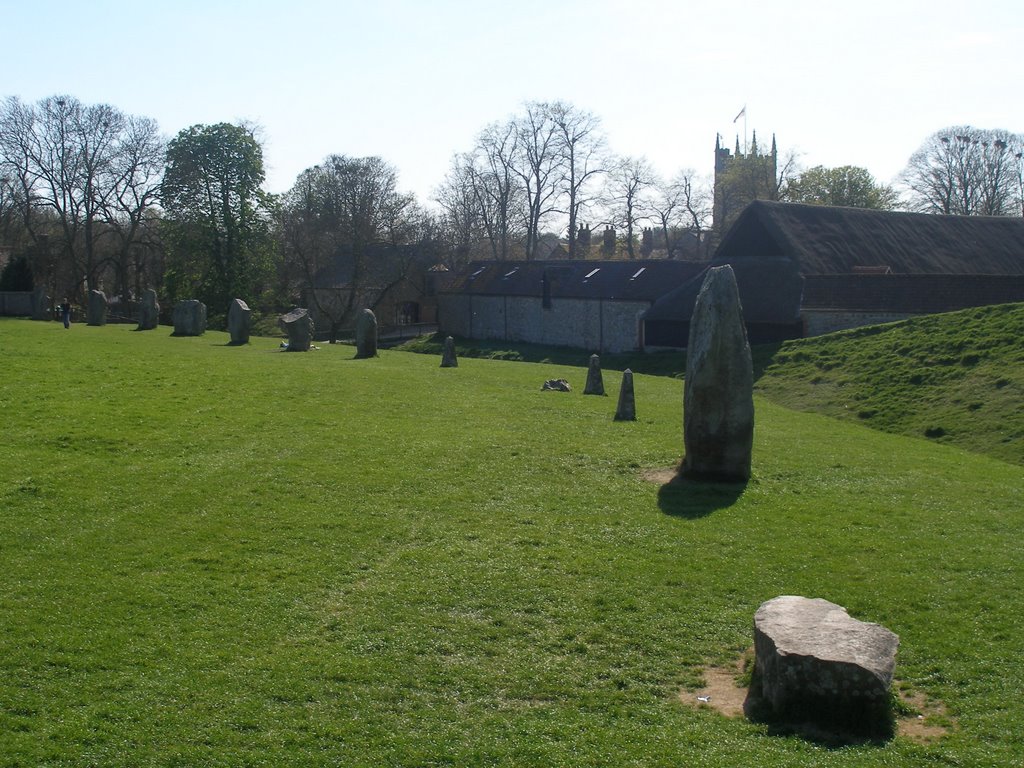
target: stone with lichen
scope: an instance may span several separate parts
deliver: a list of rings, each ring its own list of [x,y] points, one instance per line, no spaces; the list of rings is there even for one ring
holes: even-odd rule
[[[690,326],[684,387],[684,458],[680,470],[685,476],[717,480],[742,481],[750,478],[754,423],[752,359],[735,277],[729,265],[709,269],[695,304]]]

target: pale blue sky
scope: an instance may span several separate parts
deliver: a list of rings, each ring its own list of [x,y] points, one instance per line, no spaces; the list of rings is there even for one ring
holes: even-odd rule
[[[402,186],[425,201],[446,173],[453,153],[468,150],[478,130],[517,111],[525,100],[565,100],[600,116],[612,148],[620,154],[644,155],[666,176],[685,166],[710,174],[717,131],[731,148],[744,123],[732,119],[746,104],[749,129],[767,140],[774,131],[781,148],[799,151],[803,165],[862,165],[882,181],[890,181],[929,134],[954,123],[1024,132],[1024,103],[1021,94],[1024,11],[1004,0],[863,0],[855,3],[779,0],[759,4],[646,0],[521,0],[511,3],[459,0],[367,0],[363,2],[179,0],[164,3],[0,0],[0,94],[34,101],[60,92],[154,118],[169,136],[194,123],[248,120],[262,125],[270,191],[289,189],[298,173],[332,153],[381,156],[398,168]]]

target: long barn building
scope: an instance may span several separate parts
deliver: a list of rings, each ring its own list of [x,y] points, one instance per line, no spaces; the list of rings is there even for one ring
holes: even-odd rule
[[[754,201],[740,215],[708,262],[636,261],[477,262],[463,272],[439,298],[441,328],[458,336],[551,344],[606,351],[686,347],[692,310],[707,268],[730,263],[736,275],[749,337],[756,344],[979,306],[1024,301],[1024,217],[963,217]]]
[[[461,272],[438,296],[439,323],[443,332],[461,337],[575,347],[600,352],[632,351],[643,347],[642,317],[661,296],[688,281],[704,269],[707,264],[664,260],[586,261],[475,262]]]

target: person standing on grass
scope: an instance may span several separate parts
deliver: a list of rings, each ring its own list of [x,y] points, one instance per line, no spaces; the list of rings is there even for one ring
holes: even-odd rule
[[[66,296],[60,305],[61,316],[65,329],[70,328],[71,306]]]

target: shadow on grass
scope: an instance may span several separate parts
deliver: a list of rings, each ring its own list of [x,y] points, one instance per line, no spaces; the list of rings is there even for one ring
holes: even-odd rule
[[[743,493],[747,485],[747,481],[732,482],[697,479],[676,475],[660,487],[658,493],[658,505],[663,512],[671,516],[689,519],[702,518],[719,509],[727,508],[736,502]]]
[[[890,713],[868,717],[862,716],[848,719],[824,716],[820,709],[811,708],[782,717],[775,713],[768,702],[759,694],[760,682],[755,671],[754,678],[748,690],[743,706],[743,714],[749,721],[766,726],[769,735],[783,737],[795,736],[809,742],[828,749],[840,749],[852,746],[884,746],[896,736],[896,718]]]
[[[501,341],[479,340],[456,337],[456,352],[459,357],[505,360],[563,365],[587,369],[592,350]],[[618,371],[628,368],[635,373],[683,379],[686,362],[686,349],[648,352],[618,353],[600,353],[602,369]],[[441,355],[445,336],[439,333],[414,339],[395,342],[391,345],[402,351]],[[785,342],[773,342],[751,346],[754,380],[759,380]]]

